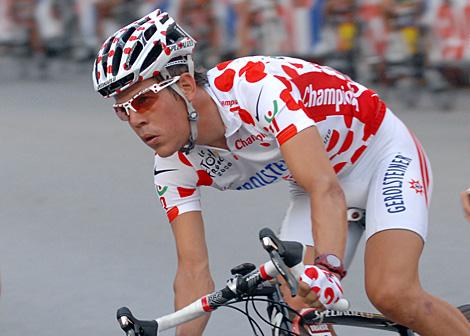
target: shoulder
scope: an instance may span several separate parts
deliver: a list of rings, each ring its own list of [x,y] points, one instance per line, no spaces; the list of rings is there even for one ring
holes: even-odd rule
[[[179,151],[168,157],[161,157],[155,154],[154,165],[154,178],[155,184],[161,185],[171,183],[171,182],[176,183],[190,179],[191,179],[196,175],[195,170],[192,164],[186,155]]]
[[[321,73],[319,66],[300,59],[287,57],[252,56],[250,57],[244,57],[218,64],[207,73],[210,86],[217,95],[224,96],[248,95],[259,93],[256,89],[260,89],[265,86],[274,89],[277,87],[291,89],[294,81],[305,74],[310,74]]]

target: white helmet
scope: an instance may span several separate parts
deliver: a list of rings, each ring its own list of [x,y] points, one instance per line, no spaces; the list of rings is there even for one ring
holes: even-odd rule
[[[194,65],[191,58],[191,54],[196,42],[192,37],[176,24],[174,20],[168,14],[157,9],[153,12],[121,29],[108,38],[102,46],[95,61],[93,75],[94,89],[106,97],[111,97],[135,83],[161,74],[165,79],[170,77],[166,69],[169,65],[186,64],[190,73],[193,74]]]
[[[194,77],[194,65],[191,55],[196,43],[194,39],[180,27],[169,14],[158,9],[153,12],[121,29],[109,37],[102,46],[94,63],[93,76],[93,82],[95,90],[105,97],[111,97],[128,88],[135,83],[160,75],[164,80],[172,77],[166,68],[175,65],[186,65],[190,74]],[[191,129],[190,142],[181,149],[188,152],[192,149],[197,136],[197,114],[192,105],[186,98],[176,83],[170,86],[184,99],[187,106]]]

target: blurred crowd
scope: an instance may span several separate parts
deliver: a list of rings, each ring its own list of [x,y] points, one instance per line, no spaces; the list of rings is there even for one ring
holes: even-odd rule
[[[0,57],[29,57],[30,63],[39,68],[46,68],[48,60],[54,57],[65,59],[69,62],[90,62],[106,37],[119,28],[158,7],[167,11],[198,40],[196,57],[199,64],[207,68],[221,61],[240,56],[258,54],[299,56],[320,63],[332,66],[360,80],[391,85],[404,79],[415,83],[430,82],[437,88],[445,85],[468,86],[470,74],[470,0],[222,0],[216,1],[202,0],[0,0]]]

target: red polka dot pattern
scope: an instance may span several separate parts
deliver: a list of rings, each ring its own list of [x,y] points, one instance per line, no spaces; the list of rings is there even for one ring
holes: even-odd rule
[[[274,77],[280,80],[286,87],[289,91],[292,91],[292,83],[286,78],[282,76],[274,75]]]
[[[331,137],[326,150],[329,152],[336,146],[340,137],[340,133],[337,130],[333,130],[331,136]]]
[[[291,78],[294,78],[299,77],[299,73],[294,69],[288,66],[283,65],[282,68],[287,75]]]
[[[265,71],[265,64],[261,62],[253,62],[249,61],[240,71],[239,74],[240,78],[244,73],[247,81],[251,83],[255,83],[260,81],[268,75]]]
[[[281,100],[283,100],[287,107],[289,109],[293,111],[299,110],[300,108],[300,106],[295,100],[292,96],[291,91],[290,91],[286,89],[282,91],[280,95]]]
[[[172,222],[179,214],[179,210],[176,206],[172,208],[167,212],[167,216],[170,222]]]
[[[319,276],[318,270],[314,267],[312,267],[305,270],[305,274],[311,279],[313,280],[317,280]]]
[[[227,92],[231,90],[233,88],[234,80],[236,72],[232,69],[228,69],[225,71],[219,76],[215,79],[214,83],[217,89],[223,92]]]
[[[191,163],[186,157],[183,153],[178,151],[178,157],[181,162],[186,165],[192,167],[192,164]]]
[[[177,191],[178,191],[180,197],[184,198],[193,195],[196,190],[195,188],[189,188],[177,187]]]
[[[205,171],[203,170],[199,170],[197,171],[198,179],[197,186],[208,186],[212,185],[213,181],[212,177]]]
[[[231,60],[221,63],[220,63],[215,67],[220,71],[221,71],[225,69],[229,64],[233,62],[233,60]]]
[[[250,113],[246,110],[242,109],[239,109],[238,112],[242,121],[248,124],[255,125],[255,122],[253,118]]]

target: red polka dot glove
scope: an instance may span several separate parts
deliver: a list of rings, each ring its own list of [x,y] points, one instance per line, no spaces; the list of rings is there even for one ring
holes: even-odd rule
[[[321,304],[327,309],[337,309],[339,303],[345,301],[343,294],[343,289],[340,281],[337,276],[329,271],[313,265],[306,265],[303,273],[300,278],[300,280],[306,283],[311,289],[311,291],[315,292]]]

